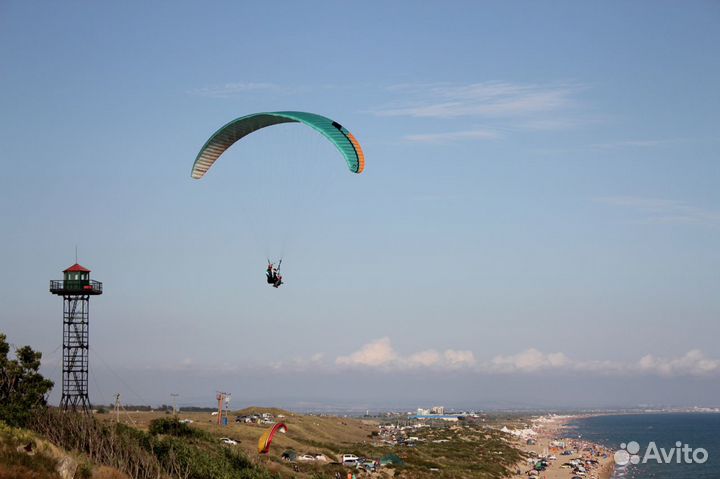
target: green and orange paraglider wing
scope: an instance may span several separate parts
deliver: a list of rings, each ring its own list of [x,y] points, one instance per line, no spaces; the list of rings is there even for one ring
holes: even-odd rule
[[[277,423],[263,433],[258,442],[258,454],[267,454],[269,450],[271,444],[277,432],[283,433],[287,432],[287,426],[283,423]]]
[[[230,122],[214,133],[201,149],[196,158],[192,170],[192,178],[201,179],[219,157],[236,142],[251,133],[266,127],[284,123],[298,122],[311,127],[319,132],[334,144],[343,156],[351,172],[360,173],[364,170],[365,160],[361,147],[355,138],[348,130],[338,123],[323,116],[306,112],[283,111],[279,112],[271,112],[257,113],[241,117]]]

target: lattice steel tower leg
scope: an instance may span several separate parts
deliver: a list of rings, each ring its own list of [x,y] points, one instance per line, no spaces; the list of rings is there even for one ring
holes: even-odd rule
[[[89,296],[102,294],[102,283],[88,279],[90,271],[76,263],[64,272],[65,279],[61,281],[50,281],[50,291],[54,294],[63,296],[63,351],[61,408],[85,411],[90,411],[91,406],[88,393],[88,383],[89,365],[88,361],[89,349]]]
[[[60,405],[64,409],[75,409],[90,410],[88,391],[88,365],[89,343],[88,338],[89,296],[64,296],[63,339],[62,395]]]

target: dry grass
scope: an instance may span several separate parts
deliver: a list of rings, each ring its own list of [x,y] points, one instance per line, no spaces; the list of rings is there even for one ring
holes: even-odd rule
[[[106,466],[94,466],[92,473],[92,479],[131,479],[129,475],[124,474],[116,469]]]
[[[0,479],[59,479],[60,475],[55,471],[61,458],[69,454],[65,451],[50,443],[28,430],[12,428],[2,425],[0,429]],[[113,468],[102,466],[97,466],[92,469],[92,479],[130,479],[130,477]],[[32,455],[23,450],[23,446],[32,444]],[[77,473],[75,477],[81,477]]]
[[[218,437],[229,437],[240,442],[239,446],[227,446],[241,448],[250,457],[271,471],[286,477],[306,478],[313,477],[332,477],[336,469],[332,466],[317,464],[298,464],[299,470],[293,471],[291,465],[281,460],[281,454],[288,449],[294,449],[299,455],[307,453],[323,453],[332,461],[336,461],[341,453],[352,453],[367,457],[379,458],[391,452],[398,454],[407,462],[407,467],[397,471],[397,477],[418,479],[428,477],[479,478],[495,478],[504,477],[508,467],[520,459],[519,451],[504,441],[498,432],[487,429],[488,425],[523,420],[519,417],[502,417],[499,421],[489,418],[483,423],[461,428],[424,429],[413,434],[429,439],[415,448],[380,446],[369,437],[371,433],[378,430],[378,421],[325,416],[302,415],[276,409],[254,407],[229,413],[229,426],[217,426],[217,417],[207,412],[180,412],[179,419],[193,419],[192,426]],[[264,412],[285,417],[276,419],[287,424],[288,434],[277,434],[268,456],[259,456],[257,452],[257,441],[264,431],[271,426],[233,422],[236,415],[260,414]],[[147,430],[151,420],[169,416],[163,412],[138,412],[128,414],[139,428]],[[451,439],[451,443],[437,444],[430,441],[440,437]],[[438,467],[441,472],[430,472],[431,467]]]
[[[9,427],[0,422],[0,479],[60,479],[55,469],[58,462],[46,447],[38,448],[41,441],[33,434],[27,430]],[[30,445],[31,453],[26,452],[23,447]]]
[[[208,432],[218,437],[228,437],[240,441],[240,447],[251,456],[257,456],[257,443],[260,435],[271,426],[254,424],[236,423],[234,419],[236,415],[270,411],[286,416],[277,420],[285,423],[288,428],[288,434],[278,434],[274,440],[270,455],[279,457],[284,450],[292,447],[300,454],[307,452],[322,452],[334,459],[337,454],[342,452],[343,448],[368,441],[370,433],[377,430],[377,423],[373,421],[333,417],[326,417],[299,415],[277,409],[257,408],[249,408],[244,410],[230,413],[228,426],[217,426],[217,417],[205,412],[180,413],[178,418],[194,420],[192,426]],[[169,417],[163,412],[132,412],[120,417],[121,421],[147,431],[150,423],[154,419]],[[112,415],[96,416],[108,420],[113,420]]]
[[[55,472],[50,472],[36,469],[34,466],[10,465],[0,465],[0,479],[60,479],[60,476]]]
[[[192,419],[192,426],[210,433],[218,438],[227,437],[239,441],[238,446],[227,446],[241,448],[249,457],[262,464],[271,471],[290,477],[309,477],[323,467],[318,465],[308,464],[299,464],[300,471],[293,471],[288,463],[281,460],[282,453],[288,449],[294,449],[299,455],[312,452],[325,454],[332,461],[338,460],[338,454],[350,452],[359,444],[366,443],[372,431],[377,431],[377,423],[373,421],[333,417],[301,415],[275,408],[263,408],[254,407],[230,412],[228,426],[217,426],[217,417],[207,412],[180,412],[179,419]],[[263,412],[286,417],[276,419],[287,424],[288,433],[276,435],[268,456],[259,456],[257,450],[258,438],[271,426],[254,424],[236,423],[234,418],[238,415],[258,414]],[[163,412],[147,412],[142,411],[123,414],[120,418],[122,422],[147,431],[152,420],[169,416]],[[108,421],[114,420],[114,415],[96,415],[96,418]]]

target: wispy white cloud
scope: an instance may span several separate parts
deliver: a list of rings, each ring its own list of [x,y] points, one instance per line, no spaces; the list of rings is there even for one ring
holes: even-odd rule
[[[555,111],[572,106],[574,102],[573,97],[580,87],[573,85],[545,86],[530,84],[517,84],[505,82],[482,82],[462,85],[444,84],[395,85],[391,90],[405,94],[409,97],[404,104],[398,104],[375,109],[374,113],[379,116],[403,116],[428,118],[484,117],[489,118],[527,116],[537,113]]]
[[[600,120],[584,118],[583,119],[567,117],[567,118],[552,116],[554,117],[528,119],[517,124],[517,128],[520,130],[535,131],[556,131],[573,129],[573,128],[590,123],[596,123]]]
[[[385,117],[408,117],[420,119],[431,119],[452,120],[474,118],[493,123],[491,128],[473,129],[459,129],[455,131],[438,133],[430,132],[405,135],[404,140],[419,143],[444,143],[473,140],[490,140],[502,138],[498,131],[516,132],[521,131],[540,131],[563,130],[575,127],[582,122],[570,113],[577,104],[576,97],[582,86],[574,84],[543,85],[492,81],[466,84],[437,83],[433,84],[409,84],[395,85],[387,88],[401,99],[392,103],[370,110],[374,115]]]
[[[633,210],[643,215],[642,222],[660,224],[696,224],[720,226],[720,211],[707,209],[691,205],[682,201],[654,198],[627,196],[596,197],[597,202]]]
[[[596,143],[589,146],[593,149],[606,150],[614,149],[633,148],[651,148],[665,145],[678,142],[678,139],[637,139],[633,140],[629,140],[613,141],[601,143]]]
[[[629,207],[652,211],[664,211],[670,208],[674,208],[681,204],[679,201],[655,198],[628,196],[611,196],[609,197],[600,197],[595,200],[600,202],[617,206]]]
[[[201,96],[205,96],[215,98],[226,98],[252,92],[264,91],[283,92],[289,91],[289,89],[278,84],[263,82],[231,82],[220,85],[198,88],[190,91],[189,93]]]
[[[476,130],[471,130],[441,133],[416,134],[406,135],[403,139],[410,142],[427,143],[446,143],[464,140],[493,140],[499,138],[500,136],[496,131],[481,129]]]

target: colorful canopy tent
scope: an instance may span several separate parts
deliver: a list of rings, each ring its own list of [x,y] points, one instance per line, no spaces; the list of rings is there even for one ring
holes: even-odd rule
[[[319,132],[334,144],[343,156],[351,172],[360,173],[364,170],[365,160],[361,147],[355,138],[348,130],[338,123],[326,117],[308,112],[286,111],[279,112],[266,112],[247,115],[234,120],[225,125],[213,134],[201,149],[194,162],[191,175],[195,180],[203,177],[218,158],[236,142],[251,133],[266,127],[284,123],[298,122],[311,127]]]
[[[286,433],[288,429],[284,423],[277,423],[269,429],[263,433],[258,442],[258,454],[268,454],[270,446],[277,432]]]

